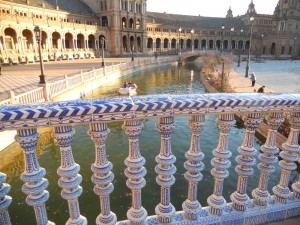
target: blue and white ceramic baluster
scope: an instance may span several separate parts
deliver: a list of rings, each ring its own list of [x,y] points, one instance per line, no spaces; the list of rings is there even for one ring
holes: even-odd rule
[[[298,143],[299,143],[299,138],[300,120],[300,113],[298,112],[297,116],[293,118],[292,123],[291,129],[293,129],[293,134],[294,132],[293,138],[294,142],[292,142],[294,146],[292,147],[297,148],[298,148],[298,154],[300,157],[300,151],[299,149],[300,147]],[[300,199],[300,176],[299,179],[296,183],[292,184],[293,193],[296,198]],[[299,159],[298,157],[298,161],[299,163]]]
[[[300,146],[299,148],[298,140],[300,124],[300,112],[292,112],[289,119],[291,126],[289,135],[287,141],[281,145],[283,149],[279,155],[282,159],[279,164],[282,170],[279,184],[272,189],[274,194],[274,199],[278,202],[285,204],[290,196],[291,192],[288,187],[288,184],[290,179],[291,171],[297,168],[295,162],[299,160]]]
[[[161,202],[156,206],[155,211],[157,216],[160,223],[172,223],[172,218],[175,213],[175,207],[171,204],[170,199],[170,191],[171,187],[175,182],[175,177],[172,175],[176,173],[176,167],[173,165],[176,161],[176,157],[172,154],[171,147],[171,135],[175,127],[174,117],[164,117],[158,119],[158,123],[156,125],[160,133],[161,139],[161,146],[159,155],[157,155],[155,159],[158,164],[155,168],[155,170],[158,175],[156,181],[161,187]]]
[[[18,130],[15,139],[19,143],[21,147],[24,151],[25,171],[21,174],[21,180],[26,183],[22,186],[22,191],[27,194],[26,203],[34,208],[37,224],[42,225],[49,225],[55,223],[48,221],[46,209],[45,204],[49,197],[49,192],[45,190],[48,186],[48,180],[44,178],[46,171],[44,168],[41,168],[38,162],[36,152],[36,148],[39,136],[40,136],[35,127],[30,129],[24,129]]]
[[[3,173],[0,172],[0,224],[3,225],[11,225],[10,218],[8,211],[8,208],[12,201],[12,199],[9,195],[8,197],[7,195],[11,188],[9,184],[5,183],[4,183],[7,177],[7,175]]]
[[[53,135],[57,142],[60,147],[61,159],[61,165],[58,169],[57,172],[60,177],[58,184],[62,189],[61,195],[63,199],[67,200],[68,204],[69,212],[70,217],[66,223],[66,225],[87,225],[87,219],[80,214],[79,204],[78,199],[82,193],[82,187],[79,185],[82,181],[82,177],[78,173],[80,170],[80,165],[76,164],[73,157],[71,145],[75,131],[71,126],[59,126],[55,127],[55,131]]]
[[[127,187],[132,190],[132,206],[127,212],[127,217],[130,222],[130,224],[135,225],[145,225],[145,220],[147,216],[147,212],[142,206],[141,193],[141,189],[146,186],[146,182],[144,178],[147,172],[144,166],[145,162],[144,156],[143,158],[140,153],[139,140],[139,135],[143,127],[140,120],[132,120],[130,121],[125,121],[122,127],[128,136],[129,140],[129,154],[124,163],[127,167],[124,174],[128,179],[126,183]]]
[[[214,178],[214,192],[207,200],[209,206],[209,210],[211,214],[221,216],[226,205],[226,201],[222,195],[223,191],[223,187],[224,179],[228,177],[230,173],[226,170],[232,165],[229,159],[232,155],[228,148],[228,136],[230,131],[232,127],[235,123],[234,116],[233,114],[221,114],[218,118],[218,126],[220,133],[219,142],[217,148],[213,150],[214,157],[211,161],[212,166],[215,167],[211,171],[211,173]]]
[[[274,172],[275,170],[274,164],[278,163],[278,159],[276,155],[279,151],[279,149],[276,145],[276,137],[277,131],[280,126],[284,121],[284,113],[272,112],[274,113],[269,113],[267,122],[268,122],[269,127],[267,136],[266,141],[264,145],[262,145],[260,149],[262,153],[257,157],[260,159],[261,163],[258,164],[258,168],[260,171],[260,175],[258,187],[252,191],[253,201],[256,204],[262,206],[267,206],[268,202],[270,199],[270,194],[268,191],[268,183],[270,174]]]
[[[240,153],[236,158],[236,162],[239,164],[234,168],[238,175],[237,189],[230,197],[233,203],[234,208],[239,211],[245,211],[248,203],[250,199],[246,192],[248,181],[249,176],[253,175],[254,171],[252,167],[256,164],[256,159],[253,157],[257,154],[257,150],[254,148],[255,138],[255,131],[258,127],[262,120],[260,113],[251,113],[246,116],[243,116],[243,120],[246,128],[246,131],[243,144],[236,150]]]
[[[188,199],[184,202],[182,206],[185,213],[186,218],[193,220],[197,220],[198,216],[201,209],[201,205],[197,199],[197,190],[198,183],[202,180],[203,176],[200,172],[204,169],[204,165],[202,161],[204,159],[204,155],[201,151],[200,140],[200,135],[203,129],[206,124],[205,116],[203,115],[191,116],[189,121],[189,125],[192,132],[191,142],[190,146],[189,151],[184,154],[187,160],[184,164],[184,166],[187,171],[185,175],[186,180],[189,182],[188,187]]]
[[[106,145],[105,145],[109,131],[107,127],[107,123],[91,123],[88,133],[91,137],[92,140],[95,144],[95,161],[91,168],[93,172],[92,181],[95,184],[94,189],[95,194],[99,196],[100,200],[101,213],[97,216],[96,223],[98,225],[112,225],[116,223],[117,219],[116,215],[112,211],[111,213],[109,195],[113,192],[114,188],[112,182],[114,179],[114,175],[111,171],[113,167],[112,163],[108,161],[106,151]]]

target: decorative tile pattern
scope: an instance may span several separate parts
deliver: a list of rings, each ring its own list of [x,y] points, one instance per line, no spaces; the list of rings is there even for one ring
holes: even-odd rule
[[[122,97],[90,100],[82,100],[25,105],[14,105],[0,106],[0,130],[11,129],[17,129],[23,127],[47,126],[47,119],[49,125],[87,122],[92,121],[106,121],[132,119],[139,119],[149,117],[177,115],[186,115],[204,113],[218,114],[221,113],[242,113],[276,111],[300,111],[300,94],[265,94],[263,95],[255,93],[221,94],[217,93],[215,94],[171,95],[161,95],[126,97]]]

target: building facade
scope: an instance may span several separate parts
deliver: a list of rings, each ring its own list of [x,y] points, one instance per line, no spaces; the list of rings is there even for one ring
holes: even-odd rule
[[[137,54],[158,53],[176,53],[180,47],[182,51],[189,50],[220,50],[244,53],[249,49],[251,38],[251,55],[259,56],[292,57],[300,57],[299,39],[300,5],[299,1],[293,0],[279,0],[273,15],[258,14],[254,4],[252,0],[244,15],[234,17],[231,8],[224,10],[224,18],[218,18],[198,16],[191,16],[151,12],[147,12],[147,0],[141,0],[62,0],[47,0],[41,1],[19,0],[0,0],[0,52],[2,63],[13,63],[30,62],[38,60],[38,47],[34,33],[34,29],[37,25],[41,30],[41,44],[43,61],[51,60],[95,57],[100,56],[103,47],[107,56],[122,56],[133,52]]]

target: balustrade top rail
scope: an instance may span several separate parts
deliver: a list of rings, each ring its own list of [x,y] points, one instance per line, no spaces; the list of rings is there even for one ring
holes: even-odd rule
[[[6,105],[0,107],[0,131],[11,129],[17,129],[27,127],[51,126],[67,124],[76,124],[87,123],[95,121],[119,121],[131,119],[140,119],[153,117],[180,116],[198,114],[221,114],[232,113],[273,112],[293,112],[300,111],[300,94],[268,94],[250,93],[228,94],[221,94],[167,95],[139,96],[83,100],[22,105]]]

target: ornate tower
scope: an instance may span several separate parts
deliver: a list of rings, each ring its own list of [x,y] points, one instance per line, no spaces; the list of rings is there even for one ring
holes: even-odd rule
[[[253,0],[251,0],[251,2],[248,7],[247,14],[249,14],[253,15],[257,14],[255,8],[255,3],[254,5]]]
[[[146,14],[147,0],[82,0],[88,5],[98,14],[100,18],[100,22],[103,27],[107,27],[109,35],[109,37],[106,37],[106,42],[110,49],[112,55],[115,56],[132,52],[146,52]]]
[[[233,16],[232,11],[230,6],[227,12],[226,18],[232,18]]]

